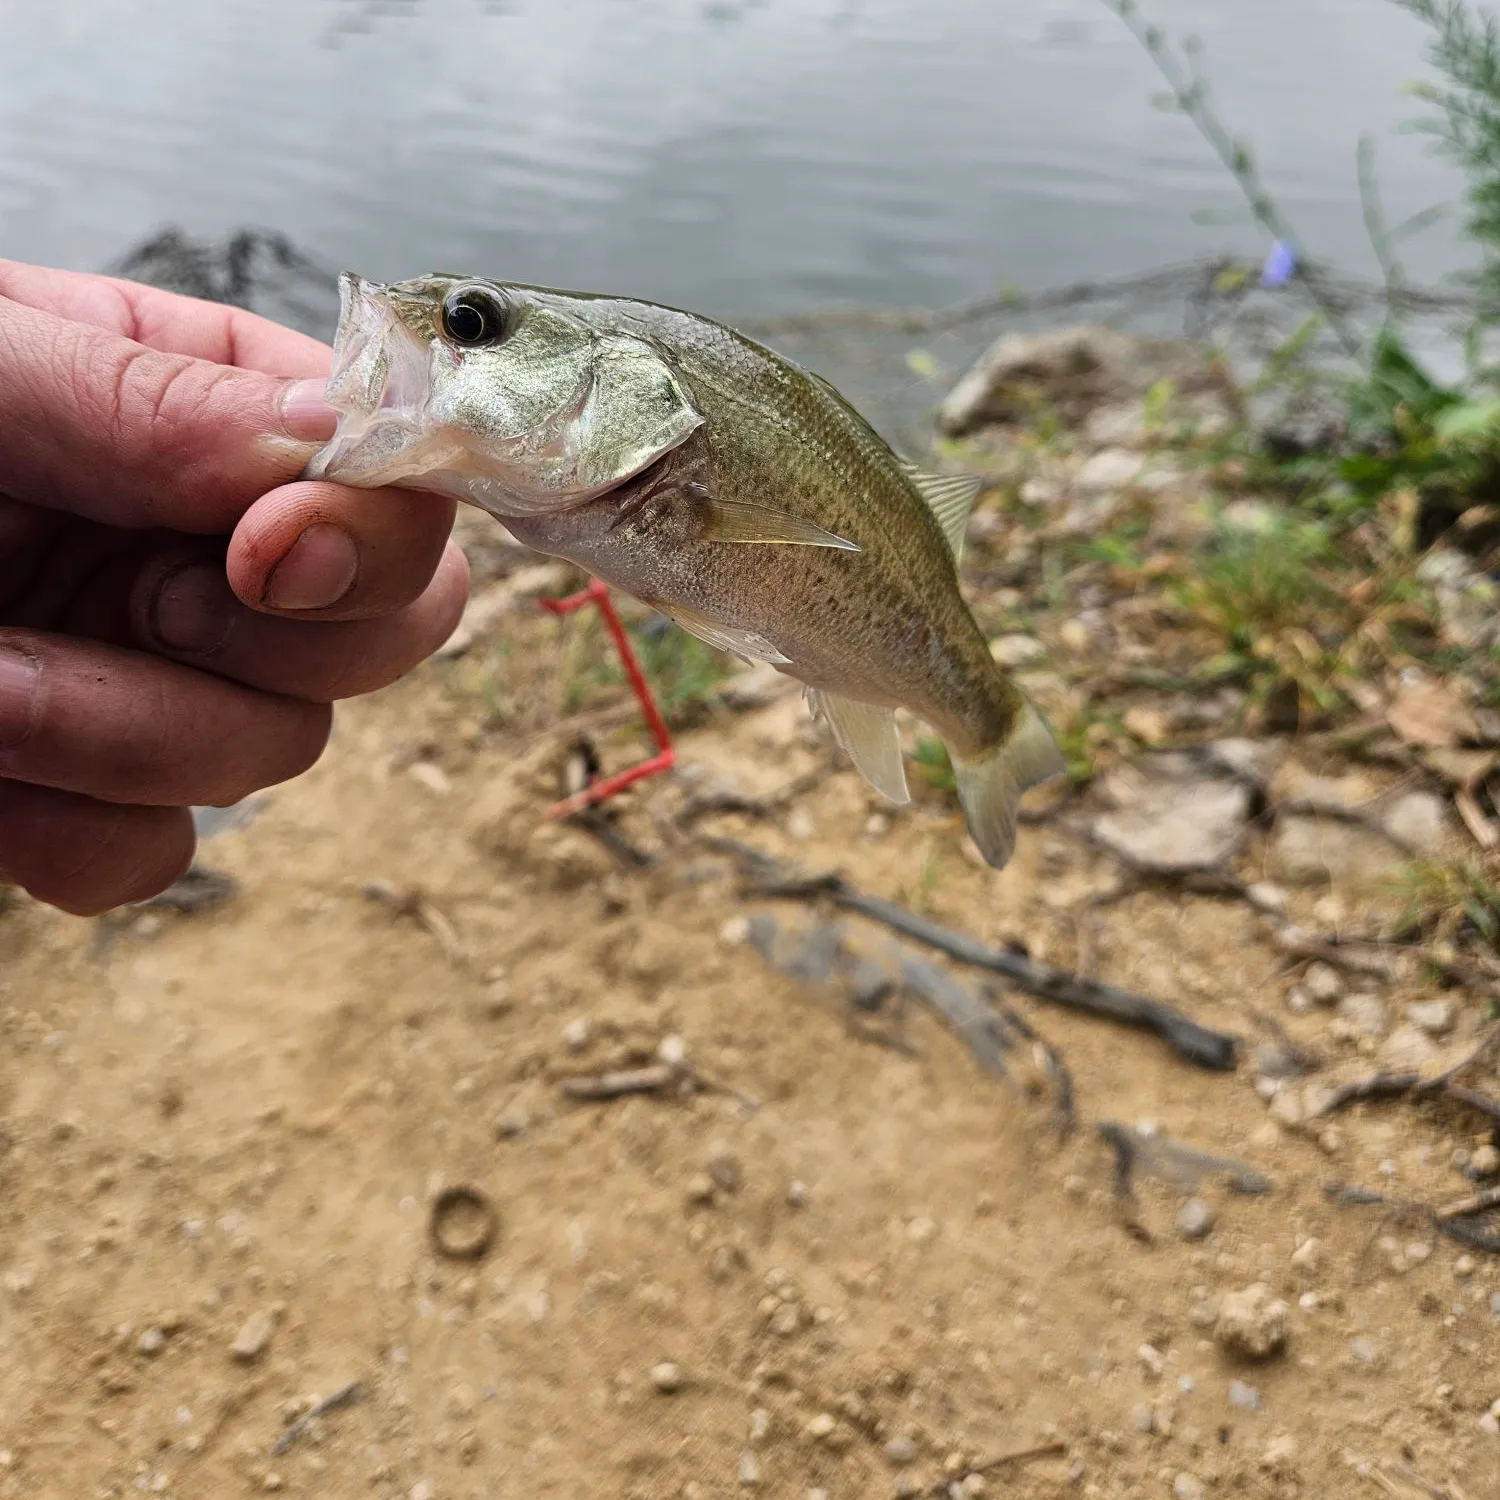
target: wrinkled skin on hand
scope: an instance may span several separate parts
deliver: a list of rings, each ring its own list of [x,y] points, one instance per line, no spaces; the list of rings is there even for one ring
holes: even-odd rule
[[[322,344],[247,313],[109,279],[0,262],[0,878],[70,912],[93,913],[159,892],[185,869],[194,852],[190,806],[227,803],[307,769],[324,749],[334,701],[386,686],[423,659],[453,630],[467,594],[467,565],[450,536],[453,505],[438,497],[296,480],[336,419],[320,398],[331,352]]]

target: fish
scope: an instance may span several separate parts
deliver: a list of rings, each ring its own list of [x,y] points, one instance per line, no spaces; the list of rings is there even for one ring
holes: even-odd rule
[[[925,471],[896,453],[829,382],[724,324],[690,312],[633,298],[567,291],[441,272],[383,285],[344,272],[327,399],[340,413],[336,431],[304,473],[358,487],[392,485],[454,497],[494,515],[526,547],[573,562],[713,646],[800,679],[809,704],[872,787],[897,804],[910,801],[895,711],[903,708],[930,725],[946,745],[970,835],[989,864],[1003,869],[1013,853],[1021,796],[1064,771],[1064,761],[1042,717],[995,661],[959,586],[958,563],[978,479]]]

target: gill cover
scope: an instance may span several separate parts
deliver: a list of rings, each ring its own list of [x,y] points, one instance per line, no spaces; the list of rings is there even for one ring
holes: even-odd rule
[[[583,503],[623,483],[684,441],[702,421],[666,360],[647,340],[590,329],[542,291],[439,275],[381,287],[346,272],[340,279],[341,311],[326,397],[341,412],[336,434],[308,467],[306,475],[366,487],[395,484],[453,495],[503,517],[543,513]],[[454,289],[472,285],[504,299],[509,311],[504,338],[483,347],[463,347],[443,336],[442,302]]]

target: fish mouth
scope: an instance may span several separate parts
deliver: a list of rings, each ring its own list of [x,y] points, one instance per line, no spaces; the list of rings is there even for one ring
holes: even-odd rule
[[[447,456],[425,433],[427,407],[432,392],[428,348],[398,314],[392,289],[345,271],[339,276],[340,312],[324,399],[340,413],[334,436],[308,464],[303,477],[370,486],[407,480],[442,465]]]

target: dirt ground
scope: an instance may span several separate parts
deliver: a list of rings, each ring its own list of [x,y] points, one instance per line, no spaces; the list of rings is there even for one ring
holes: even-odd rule
[[[1255,1047],[1272,1015],[1309,1046],[1328,1041],[1328,1018],[1285,1011],[1295,972],[1246,904],[1152,886],[1083,915],[1082,901],[1113,881],[1107,858],[1031,825],[1003,874],[976,862],[949,797],[932,791],[896,815],[827,754],[795,694],[746,713],[716,709],[680,735],[682,774],[633,793],[619,829],[661,857],[632,869],[584,830],[546,821],[567,739],[551,733],[567,627],[515,612],[470,650],[342,711],[328,756],[203,847],[202,861],[240,884],[218,909],[83,923],[17,900],[0,918],[0,1497],[368,1495],[416,1500],[898,1496],[1500,1497],[1500,1442],[1480,1421],[1500,1392],[1500,1258],[1466,1252],[1423,1221],[1328,1202],[1324,1184],[1341,1179],[1433,1204],[1473,1190],[1452,1160],[1484,1142],[1479,1116],[1431,1101],[1363,1103],[1316,1130],[1268,1108],[1247,1060],[1235,1074],[1193,1069],[1152,1036],[1010,996],[1072,1068],[1080,1125],[1060,1142],[1044,1099],[986,1074],[955,1035],[921,1007],[857,1019],[835,990],[779,973],[742,939],[747,914],[811,922],[811,908],[746,900],[723,857],[667,839],[661,819],[715,780],[762,798],[803,778],[804,791],[770,820],[720,814],[703,824],[918,907],[939,922],[1155,996]],[[1205,1239],[1180,1234],[1181,1189],[1139,1181],[1140,1234],[1121,1217],[1099,1119],[1138,1125],[1264,1171],[1270,1192],[1235,1196],[1216,1178],[1197,1190],[1214,1217]],[[1215,1302],[1259,1282],[1285,1303],[1286,1347],[1252,1363],[1229,1354],[1214,1329]],[[498,1215],[494,1244],[472,1263],[438,1257],[428,1234],[435,1195],[454,1184],[479,1188]],[[704,1085],[591,1103],[566,1097],[560,1079],[648,1062],[678,1045]],[[1293,917],[1316,928],[1342,897],[1324,881],[1289,891]],[[1479,1033],[1483,1001],[1454,989],[1453,1057]],[[1339,1078],[1370,1070],[1372,1049],[1347,1034],[1329,1044]],[[612,765],[639,752],[639,733],[604,718],[597,738]],[[1439,992],[1410,977],[1385,989],[1391,1010]],[[309,1405],[356,1382],[357,1397],[292,1430]]]

